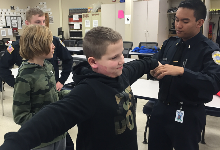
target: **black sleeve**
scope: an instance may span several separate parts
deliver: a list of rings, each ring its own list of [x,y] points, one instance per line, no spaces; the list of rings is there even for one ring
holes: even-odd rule
[[[11,45],[15,49],[10,53],[6,50],[3,56],[1,57],[0,62],[0,76],[9,86],[14,87],[15,81],[14,76],[13,76],[11,71],[10,68],[15,64],[19,66],[21,65],[22,61],[22,59],[20,55],[19,54],[19,41],[17,41]]]
[[[93,116],[96,111],[97,104],[96,101],[96,96],[94,91],[86,84],[80,84],[75,87],[70,93],[70,94],[66,96],[61,100],[50,104],[46,106],[20,128],[18,132],[13,132],[5,134],[5,140],[4,144],[0,148],[0,150],[14,150],[12,149],[21,150],[29,150],[37,146],[41,143],[45,143],[51,141],[56,137],[64,133],[77,124],[82,122]],[[13,146],[16,145],[16,148]]]
[[[203,59],[203,68],[201,71],[197,72],[191,70],[186,68],[184,68],[184,72],[182,76],[181,77],[182,82],[186,83],[193,87],[199,91],[198,97],[201,98],[203,98],[207,96],[208,95],[215,95],[220,89],[220,64],[218,64],[212,59],[213,51],[210,51],[203,49],[200,51],[208,51],[202,59]],[[217,48],[215,52],[219,52],[219,48],[218,50]]]
[[[63,47],[65,46],[61,43],[63,42],[58,39],[59,38],[54,37],[53,39],[56,43],[57,56],[61,61],[62,59],[62,68],[61,77],[59,78],[59,82],[63,84],[64,84],[67,79],[68,78],[71,71],[72,70],[73,60],[72,55],[71,57],[70,53],[66,47]]]
[[[138,79],[143,76],[143,75],[148,73],[159,65],[157,60],[153,59],[152,59],[145,57],[145,58],[138,60],[134,61],[124,64],[123,75],[125,75],[129,80],[131,86],[137,79]]]

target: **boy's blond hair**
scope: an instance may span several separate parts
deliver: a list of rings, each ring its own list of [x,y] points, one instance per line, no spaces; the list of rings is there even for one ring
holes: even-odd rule
[[[48,27],[39,25],[29,25],[27,26],[26,26],[20,39],[20,50],[19,52],[22,58],[29,59],[31,59],[35,57],[36,56],[38,56],[46,54],[46,55],[49,54],[51,45],[53,38],[52,34]]]
[[[43,11],[41,9],[37,8],[30,8],[26,13],[26,20],[29,22],[31,22],[32,15],[39,15],[39,17],[41,17],[45,15]]]
[[[93,57],[97,59],[101,59],[102,56],[106,53],[107,47],[111,44],[117,43],[118,41],[122,39],[122,36],[117,32],[110,28],[101,26],[97,26],[99,27],[96,27],[87,32],[83,40],[83,51],[87,58],[92,57]]]

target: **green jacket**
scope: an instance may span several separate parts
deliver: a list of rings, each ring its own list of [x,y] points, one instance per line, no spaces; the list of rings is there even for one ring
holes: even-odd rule
[[[56,83],[55,79],[53,66],[49,62],[45,60],[44,65],[45,66],[42,66],[35,64],[27,62],[23,62],[20,67],[18,71],[18,74],[15,80],[14,92],[13,99],[13,114],[14,120],[16,124],[22,125],[27,121],[31,119],[37,112],[41,110],[44,106],[57,101],[70,92],[71,91],[65,90],[58,92],[56,89]],[[52,141],[48,143],[43,143],[39,146],[35,148],[41,148],[56,142],[64,138],[66,134],[65,132],[64,134],[56,138]]]

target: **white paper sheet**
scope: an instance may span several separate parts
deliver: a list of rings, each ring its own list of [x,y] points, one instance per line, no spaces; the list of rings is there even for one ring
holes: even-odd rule
[[[97,27],[98,25],[98,20],[93,20],[93,27]]]
[[[90,20],[85,20],[85,27],[90,27]]]
[[[74,29],[80,29],[80,24],[74,24]]]
[[[12,35],[12,29],[10,29],[12,28],[8,29],[8,35]]]
[[[1,36],[6,36],[6,30],[1,30]]]
[[[73,20],[79,20],[79,15],[73,15]]]

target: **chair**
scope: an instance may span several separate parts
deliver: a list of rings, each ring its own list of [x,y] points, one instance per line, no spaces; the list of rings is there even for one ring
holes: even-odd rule
[[[8,43],[6,42],[10,41],[10,38],[3,38],[1,39],[5,42],[3,43]]]
[[[3,51],[7,50],[6,49],[6,46],[4,41],[2,40],[0,40],[0,52]]]
[[[144,139],[143,143],[145,144],[149,143],[147,141],[146,133],[147,135],[147,128],[149,128],[149,122],[153,108],[154,104],[158,101],[150,100],[144,105],[143,109],[143,113],[147,115],[147,120],[144,133]]]
[[[124,48],[132,50],[133,44],[133,42],[127,41],[123,41],[123,46]]]
[[[77,47],[82,47],[83,45],[83,40],[79,40],[78,42],[77,40]]]
[[[66,47],[75,47],[76,40],[64,40],[63,43],[64,43]]]
[[[129,58],[129,54],[130,50],[129,48],[124,48],[123,52],[122,52],[124,56],[124,58]]]
[[[147,47],[154,46],[158,46],[158,43],[156,42],[140,42],[139,45],[139,47],[143,46]]]
[[[124,49],[129,49],[129,51],[132,50],[133,44],[133,42],[127,41],[123,41],[123,45]],[[125,57],[124,55],[125,58],[130,58],[132,57],[128,54],[129,55]]]
[[[141,46],[150,47],[158,46],[158,43],[156,42],[140,42],[139,45],[139,49]],[[147,56],[143,56],[139,55],[138,56],[139,59],[142,59]]]

